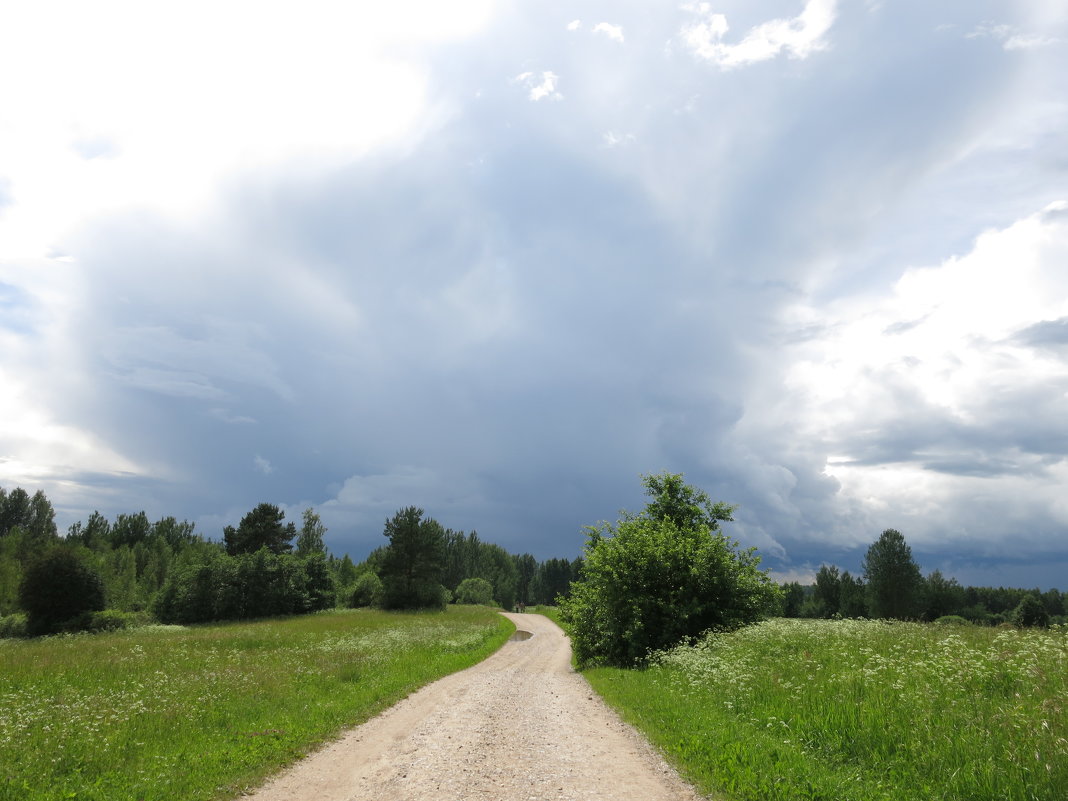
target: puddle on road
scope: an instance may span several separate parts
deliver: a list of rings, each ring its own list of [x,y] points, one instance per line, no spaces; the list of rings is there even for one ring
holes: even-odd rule
[[[522,630],[517,630],[509,637],[509,642],[524,641],[529,640],[533,635],[531,632]]]

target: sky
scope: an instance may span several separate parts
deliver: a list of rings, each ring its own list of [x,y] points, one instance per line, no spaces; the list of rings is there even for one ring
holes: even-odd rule
[[[902,531],[924,573],[937,569],[966,583],[1068,589],[1068,9],[1061,0],[718,0],[678,3],[486,0],[442,2],[40,2],[0,4],[0,487],[46,491],[62,529],[94,511],[188,518],[210,539],[262,501],[280,505],[294,521],[310,505],[324,518],[330,551],[360,559],[382,543],[385,518],[413,504],[446,526],[542,559],[579,555],[586,526],[644,505],[640,475],[668,470],[738,509],[726,530],[744,547],[755,546],[777,579],[808,581],[824,562],[858,573],[866,549],[886,527]]]

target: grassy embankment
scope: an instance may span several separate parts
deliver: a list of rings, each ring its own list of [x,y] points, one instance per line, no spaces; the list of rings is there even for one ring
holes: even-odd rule
[[[406,614],[351,610],[266,621],[189,627],[151,627],[112,634],[51,637],[34,641],[0,640],[0,799],[70,799],[220,799],[233,797],[344,728],[362,722],[427,682],[480,661],[504,642],[515,627],[489,607],[450,607],[447,612]]]
[[[665,752],[705,794],[734,801],[825,799],[829,801],[863,801],[913,799],[958,801],[1064,801],[1068,796],[1068,629],[1022,630],[855,621],[773,621],[714,638],[705,645],[675,649],[649,670],[592,669],[584,674],[603,696]]]

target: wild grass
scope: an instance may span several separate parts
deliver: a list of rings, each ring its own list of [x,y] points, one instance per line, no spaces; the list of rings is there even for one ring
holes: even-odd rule
[[[543,615],[551,620],[562,628],[563,623],[559,613],[559,608],[555,606],[543,605],[534,605],[527,607],[526,612]]]
[[[663,653],[645,670],[594,669],[586,673],[593,686],[669,755],[702,791],[725,799],[863,801],[913,799],[956,801],[1064,801],[1068,796],[1068,629],[1030,630],[952,627],[873,621],[816,621],[774,620]]]
[[[110,801],[232,798],[343,729],[362,722],[429,681],[477,662],[501,645],[515,627],[491,609],[451,606],[446,613],[389,613],[366,610],[344,610],[269,621],[190,627],[156,626],[109,634],[58,636],[35,641],[0,640],[0,799],[98,799]]]

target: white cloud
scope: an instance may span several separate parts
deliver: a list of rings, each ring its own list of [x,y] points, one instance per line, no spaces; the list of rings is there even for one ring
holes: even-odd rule
[[[45,412],[24,401],[27,392],[10,376],[0,373],[5,389],[0,407],[0,485],[19,485],[30,486],[62,480],[69,488],[71,475],[87,473],[101,475],[136,475],[145,473],[144,469],[112,449],[92,432],[58,422]]]
[[[240,171],[272,164],[292,163],[329,165],[359,157],[387,143],[418,134],[434,104],[426,94],[427,76],[424,65],[400,58],[395,44],[428,43],[469,36],[481,29],[491,12],[491,0],[442,5],[428,1],[384,6],[312,0],[296,15],[283,5],[246,2],[215,4],[194,0],[164,14],[157,6],[123,0],[106,0],[92,4],[47,0],[23,5],[0,24],[0,75],[21,75],[19,81],[0,81],[0,161],[17,197],[0,220],[0,258],[38,257],[60,242],[73,227],[114,210],[147,205],[177,216],[196,218],[207,209],[222,183]]]
[[[840,501],[866,510],[872,516],[887,513],[939,521],[955,499],[984,497],[986,503],[1001,501],[1024,517],[1026,505],[1058,515],[1068,525],[1068,508],[1053,501],[1061,496],[1068,463],[1063,454],[1042,453],[1043,425],[1058,428],[1060,418],[1032,419],[1064,407],[1068,394],[1068,364],[1058,350],[1033,346],[1019,335],[1039,323],[1068,319],[1068,225],[1061,202],[1005,228],[983,233],[969,253],[937,266],[907,270],[888,294],[848,297],[827,308],[794,308],[793,324],[798,331],[816,323],[823,334],[793,347],[797,356],[786,378],[788,403],[793,409],[796,435],[826,449],[826,473],[841,482]],[[971,536],[1001,536],[977,522]]]
[[[600,33],[617,42],[624,43],[624,34],[621,26],[603,22],[596,25],[593,29],[593,33]]]
[[[1011,25],[986,22],[977,26],[972,30],[965,34],[965,38],[972,39],[994,39],[1000,41],[1004,50],[1009,51],[1038,49],[1062,43],[1063,39],[1042,34],[1026,33]]]
[[[613,149],[633,143],[637,140],[633,133],[618,133],[614,131],[608,131],[603,134],[602,141],[602,146],[609,149]]]
[[[1055,45],[1064,41],[1058,38],[1038,35],[1017,34],[1011,36],[1004,41],[1003,48],[1008,51],[1019,50],[1030,50]]]
[[[273,467],[270,461],[258,454],[253,457],[253,466],[255,470],[265,475],[270,475],[273,471]]]
[[[566,26],[568,31],[576,31],[581,29],[582,25],[581,20],[576,19],[571,22]]]
[[[544,71],[537,73],[527,71],[513,78],[513,82],[521,84],[528,89],[528,97],[533,103],[547,98],[551,100],[559,100],[563,97],[556,89],[556,85],[559,78],[553,71]]]
[[[827,47],[825,36],[836,18],[837,0],[808,0],[799,16],[789,19],[775,19],[752,28],[738,44],[726,44],[723,40],[729,29],[726,15],[712,12],[709,3],[690,4],[683,7],[699,16],[700,21],[682,27],[681,39],[698,57],[711,61],[725,70],[771,59],[783,52],[793,58],[803,59]]]

